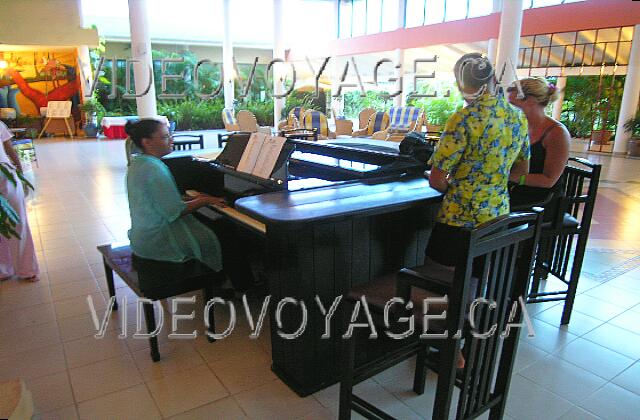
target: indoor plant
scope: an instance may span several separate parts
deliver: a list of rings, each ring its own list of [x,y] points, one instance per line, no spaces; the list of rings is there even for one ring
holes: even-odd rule
[[[97,119],[97,114],[102,106],[96,99],[92,98],[87,100],[80,106],[80,110],[85,113],[85,123],[84,130],[86,137],[97,137],[98,132]]]
[[[628,152],[627,152],[629,156],[640,156],[640,111],[638,111],[635,116],[626,121],[623,127],[625,131],[631,134],[631,137],[628,142]]]

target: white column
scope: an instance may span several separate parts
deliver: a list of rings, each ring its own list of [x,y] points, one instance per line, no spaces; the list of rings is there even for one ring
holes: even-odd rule
[[[343,115],[344,105],[343,100],[344,96],[336,97],[333,96],[337,91],[340,81],[340,67],[338,63],[337,57],[331,57],[330,61],[331,65],[331,106],[334,119],[339,115]],[[339,17],[340,1],[334,1],[334,21],[333,36],[335,39],[339,39]]]
[[[136,95],[142,94],[148,87],[149,89],[146,94],[136,98],[137,110],[138,116],[143,117],[154,117],[157,115],[155,86],[153,78],[151,40],[150,41],[147,7],[147,0],[128,0],[131,42],[131,49],[132,59],[137,60],[133,65],[135,88]]]
[[[402,94],[398,95],[393,98],[394,102],[394,106],[399,107],[404,105],[406,99],[408,87],[408,83],[404,79],[404,49],[395,49],[395,63],[399,64],[399,68],[395,69],[395,77],[398,79],[402,79]],[[395,92],[395,86],[391,89]]]
[[[491,38],[488,42],[487,53],[487,57],[491,63],[491,64],[495,66],[496,62],[498,46],[498,40],[495,38]],[[502,0],[493,0],[492,13],[499,13],[502,9]]]
[[[82,45],[77,48],[78,60],[82,70],[78,76],[83,78],[81,85],[81,89],[83,100],[88,99],[84,96],[89,94],[88,90],[89,90],[93,82],[93,75],[91,67],[91,62],[88,45]]]
[[[565,90],[567,81],[567,76],[560,76],[557,78],[556,87],[559,95],[557,99],[553,104],[552,117],[556,120],[560,120],[562,109],[563,102],[565,94]]]
[[[273,49],[273,58],[285,60],[285,54],[283,30],[284,26],[282,0],[273,0],[274,20],[273,18],[274,25],[273,40],[274,44]],[[274,93],[279,95],[284,93],[283,78],[282,72],[277,69],[282,69],[283,65],[281,64],[276,64],[272,67],[273,71],[273,81],[274,85],[273,89]],[[282,118],[282,112],[285,107],[285,98],[274,98],[274,127],[276,127]]]
[[[395,49],[395,60],[396,64],[399,64],[399,68],[395,72],[395,77],[400,79],[404,79],[404,50],[400,49]],[[406,5],[406,0],[401,0],[397,3],[399,4],[399,9],[397,26],[399,29],[403,29],[405,25]],[[404,80],[402,80],[402,94],[398,95],[394,98],[394,106],[399,107],[405,105],[407,85]]]
[[[493,38],[492,38],[488,40],[487,53],[487,57],[491,63],[491,64],[495,66],[497,57],[498,44],[497,39]]]
[[[619,115],[613,151],[614,154],[623,154],[627,152],[627,142],[631,136],[631,133],[625,132],[623,127],[624,123],[634,116],[638,109],[640,93],[640,23],[634,26],[634,33],[629,60]]]
[[[343,70],[344,66],[340,66],[337,57],[331,57],[330,61],[331,65],[331,84],[332,88],[331,95],[331,103],[332,111],[335,113],[334,118],[338,115],[343,115],[344,107],[344,94],[338,97],[333,96],[337,91],[340,84],[341,70]]]
[[[233,109],[233,104],[235,96],[235,72],[233,64],[233,45],[231,33],[231,0],[223,0],[223,53],[224,91],[224,96],[225,108],[229,109]]]
[[[503,2],[500,22],[500,26],[496,64],[496,71],[498,78],[502,72],[505,65],[506,67],[502,81],[502,86],[507,86],[515,80],[515,76],[513,68],[517,66],[517,59],[520,39],[523,11],[523,0],[509,0]]]

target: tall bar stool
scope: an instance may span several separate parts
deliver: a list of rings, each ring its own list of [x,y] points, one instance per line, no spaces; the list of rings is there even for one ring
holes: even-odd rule
[[[374,324],[389,326],[390,312],[394,320],[413,315],[417,332],[400,340],[395,348],[371,361],[356,364],[356,338],[346,339],[343,354],[343,378],[341,382],[339,416],[341,420],[350,419],[352,410],[370,419],[393,419],[390,415],[352,393],[354,385],[382,371],[415,354],[417,358],[413,389],[418,395],[424,392],[427,367],[439,373],[432,419],[448,419],[455,385],[460,388],[456,419],[474,418],[490,410],[490,418],[501,418],[504,414],[519,333],[518,329],[511,331],[505,338],[501,335],[509,323],[519,323],[523,315],[515,305],[523,305],[542,222],[541,211],[508,214],[464,233],[465,261],[453,268],[440,265],[428,259],[424,265],[411,269],[404,269],[395,275],[387,276],[352,290],[347,296],[347,301],[357,305],[365,295]],[[418,337],[423,329],[422,298],[448,296],[448,303],[439,305],[436,314],[446,308],[446,318],[429,321],[428,330],[430,334],[446,333],[449,338],[442,339]],[[399,311],[388,311],[387,302],[394,297],[402,298],[403,302],[412,302],[412,306]],[[455,367],[462,339],[465,367],[460,371]],[[474,263],[483,265],[482,278],[471,277]],[[469,310],[471,301],[480,303],[474,310]],[[492,331],[495,324],[494,333],[480,336],[472,332],[484,333]],[[362,350],[366,351],[373,346],[368,345]],[[427,418],[429,413],[421,413]]]
[[[587,160],[579,158],[570,158],[563,174],[561,194],[556,199],[556,214],[551,221],[543,224],[539,246],[536,255],[536,262],[527,303],[535,303],[565,300],[561,324],[569,324],[585,253],[597,192],[601,170],[601,165],[592,163]],[[553,291],[540,291],[541,282],[547,278],[549,274],[553,275],[567,286],[565,290]]]

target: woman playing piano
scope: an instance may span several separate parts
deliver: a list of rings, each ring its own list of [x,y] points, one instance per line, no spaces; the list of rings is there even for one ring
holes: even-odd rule
[[[134,143],[142,152],[134,157],[127,171],[126,181],[131,219],[131,227],[129,237],[133,252],[140,257],[164,261],[181,262],[191,259],[197,259],[215,271],[222,271],[222,259],[221,246],[215,233],[199,222],[191,213],[205,205],[218,205],[224,203],[223,199],[203,194],[187,201],[182,199],[174,179],[166,165],[161,161],[162,157],[172,152],[172,138],[165,124],[152,118],[135,122],[131,121],[126,124],[125,130]]]

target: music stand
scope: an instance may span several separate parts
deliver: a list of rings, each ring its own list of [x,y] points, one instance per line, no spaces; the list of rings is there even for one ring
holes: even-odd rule
[[[70,125],[69,120],[71,116],[71,108],[72,104],[71,101],[49,101],[47,105],[47,109],[46,120],[43,128],[38,137],[41,138],[50,123],[52,119],[63,119],[66,127],[71,138],[73,139],[73,132]]]

